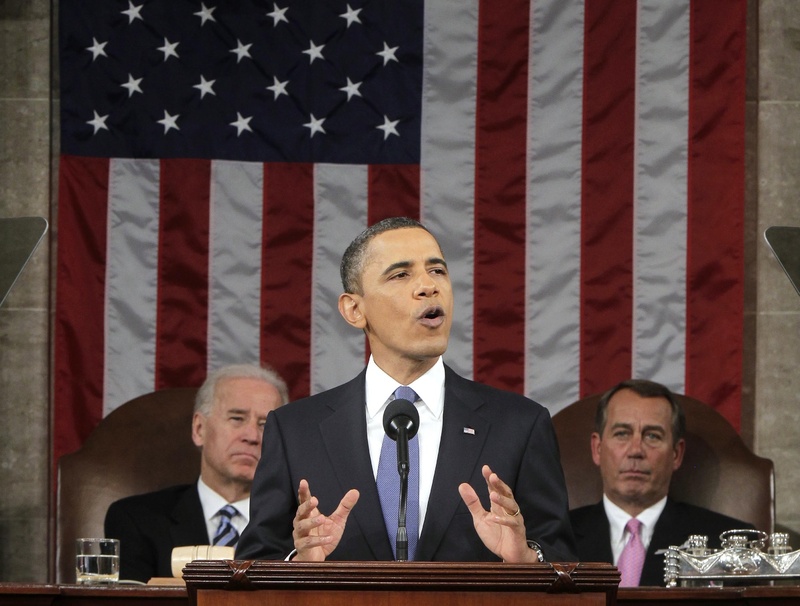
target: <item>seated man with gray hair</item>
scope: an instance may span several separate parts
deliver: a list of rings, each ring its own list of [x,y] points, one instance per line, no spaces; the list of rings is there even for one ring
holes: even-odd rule
[[[192,422],[192,439],[201,451],[200,477],[196,483],[176,486],[145,494],[128,497],[112,503],[105,517],[105,536],[120,539],[120,579],[146,582],[153,577],[172,577],[171,561],[173,548],[188,545],[207,545],[234,546],[249,520],[250,491],[256,467],[260,458],[263,429],[267,414],[288,401],[288,389],[283,379],[271,368],[244,364],[223,367],[210,374],[197,393]]]
[[[591,436],[592,459],[600,471],[604,492],[602,502],[569,511],[581,561],[609,562],[617,565],[621,574],[621,587],[664,585],[664,550],[673,545],[681,545],[691,534],[708,535],[710,547],[719,547],[718,537],[722,532],[735,529],[751,529],[752,525],[697,506],[672,500],[668,495],[673,472],[681,466],[685,449],[686,420],[680,402],[666,386],[652,381],[631,379],[618,384],[605,393],[599,401],[595,417],[595,430]]]

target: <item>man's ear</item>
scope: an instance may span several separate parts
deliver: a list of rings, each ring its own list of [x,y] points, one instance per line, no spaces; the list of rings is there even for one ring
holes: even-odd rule
[[[674,453],[673,471],[677,470],[681,466],[683,459],[685,451],[685,439],[680,439],[673,449]]]
[[[202,447],[204,443],[205,425],[206,418],[200,412],[195,412],[192,421],[192,439],[194,444],[199,447]]]
[[[342,293],[338,300],[338,306],[340,313],[345,320],[352,326],[359,329],[364,329],[366,325],[366,319],[363,313],[362,306],[362,296],[352,293]]]
[[[600,465],[600,454],[602,446],[602,441],[600,436],[597,432],[593,432],[591,436],[591,450],[593,462],[599,467]]]

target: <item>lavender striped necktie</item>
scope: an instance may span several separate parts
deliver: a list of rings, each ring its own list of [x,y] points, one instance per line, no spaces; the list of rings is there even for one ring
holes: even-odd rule
[[[219,510],[218,514],[220,518],[218,527],[213,538],[212,544],[216,546],[235,546],[239,538],[239,533],[231,521],[233,517],[239,513],[237,509],[229,504]]]
[[[387,531],[393,553],[396,559],[396,540],[400,495],[400,478],[397,465],[397,444],[389,436],[385,434],[380,457],[376,481]],[[417,434],[409,442],[409,469],[406,517],[406,527],[408,538],[408,560],[414,560],[419,534],[419,446]],[[414,403],[419,398],[413,389],[407,386],[399,386],[394,393],[395,399],[404,399]]]

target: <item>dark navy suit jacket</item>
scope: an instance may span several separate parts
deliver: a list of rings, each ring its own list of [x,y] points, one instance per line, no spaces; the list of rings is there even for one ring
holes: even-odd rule
[[[648,547],[639,586],[664,586],[664,553],[657,553],[670,547],[683,545],[691,534],[700,534],[708,536],[710,548],[720,548],[719,535],[724,531],[736,529],[753,529],[752,525],[706,509],[685,503],[673,501],[669,498],[656,524],[651,541]],[[579,508],[571,511],[570,516],[577,543],[580,561],[613,563],[609,525],[603,504],[603,502]]]
[[[488,489],[480,468],[486,463],[512,488],[525,520],[527,537],[539,543],[547,561],[576,561],[574,541],[568,518],[568,501],[556,438],[548,411],[538,404],[522,396],[470,381],[445,366],[445,395],[441,441],[429,502],[415,557],[424,561],[497,561],[497,557],[485,547],[476,534],[471,515],[458,493],[458,484],[469,481],[488,510]],[[391,560],[393,555],[380,504],[369,453],[366,426],[365,371],[349,382],[326,392],[285,405],[271,413],[266,420],[261,457],[251,493],[251,520],[237,546],[237,559],[284,559],[293,548],[292,523],[297,507],[297,490],[300,479],[307,478],[312,494],[319,499],[319,509],[325,515],[332,513],[348,489],[357,488],[361,496],[350,515],[342,538],[329,560]]]
[[[120,539],[120,579],[146,581],[153,577],[172,577],[171,556],[173,547],[188,545],[204,545],[209,543],[208,534],[196,484],[176,486],[150,493],[128,497],[112,503],[107,512],[105,520],[105,537]]]

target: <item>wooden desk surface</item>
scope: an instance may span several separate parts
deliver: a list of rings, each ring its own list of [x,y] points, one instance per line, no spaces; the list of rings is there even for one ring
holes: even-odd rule
[[[721,606],[725,604],[733,604],[738,606],[757,605],[800,604],[800,586],[752,586],[712,588],[619,588],[617,595],[617,603],[627,606],[697,606],[706,604],[708,606]]]
[[[93,587],[73,585],[57,585],[0,583],[0,606],[187,606],[188,596],[186,589],[181,587],[140,586]],[[618,589],[617,602],[622,606],[721,606],[728,603],[737,606],[753,605],[776,606],[783,604],[800,604],[800,586],[754,586],[748,587],[700,588],[648,588]]]
[[[56,585],[0,583],[0,606],[56,606],[60,605],[71,606],[188,606],[188,594],[184,587],[167,587],[136,585],[121,585],[113,587],[92,587],[76,585]]]

